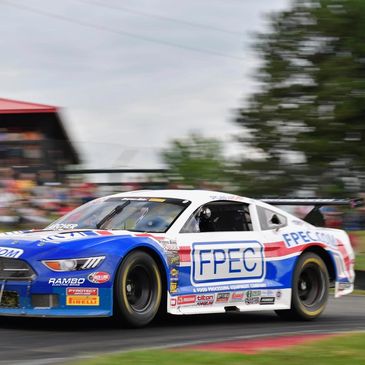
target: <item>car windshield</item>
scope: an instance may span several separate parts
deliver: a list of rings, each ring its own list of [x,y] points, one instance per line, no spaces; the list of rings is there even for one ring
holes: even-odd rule
[[[129,198],[120,198],[98,199],[83,205],[57,220],[46,228],[54,230],[77,229],[95,229],[118,230],[127,230],[141,232],[163,233],[167,231],[172,224],[190,203],[190,201],[177,199],[157,198]]]

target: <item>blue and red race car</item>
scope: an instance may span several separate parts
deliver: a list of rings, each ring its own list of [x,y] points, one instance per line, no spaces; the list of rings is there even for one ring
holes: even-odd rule
[[[96,199],[72,211],[43,230],[3,233],[0,238],[0,315],[18,316],[67,317],[104,317],[113,316],[129,326],[146,326],[160,311],[177,315],[186,314],[217,313],[232,311],[253,311],[274,310],[282,317],[309,319],[317,318],[323,311],[327,302],[329,287],[334,285],[336,297],[349,293],[353,290],[354,274],[354,255],[348,236],[344,231],[317,227],[265,202],[224,193],[198,190],[157,190],[128,192]],[[325,200],[306,200],[305,204],[320,205],[350,203],[346,201]],[[293,200],[270,200],[274,204],[292,204]],[[304,201],[294,201],[299,205]]]

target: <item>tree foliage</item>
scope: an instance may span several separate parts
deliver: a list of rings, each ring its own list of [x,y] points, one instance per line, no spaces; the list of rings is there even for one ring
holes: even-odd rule
[[[169,170],[169,177],[176,181],[196,188],[205,186],[207,184],[215,184],[224,181],[224,161],[222,145],[217,139],[203,137],[198,134],[191,134],[185,138],[173,140],[167,149],[162,153],[162,157]]]
[[[253,194],[285,194],[302,189],[310,190],[323,195],[351,193],[364,189],[365,159],[365,0],[295,0],[289,10],[275,14],[270,17],[271,33],[257,35],[255,46],[262,60],[262,64],[257,73],[257,78],[261,84],[260,91],[250,97],[240,112],[237,121],[248,133],[249,137],[241,138],[243,145],[248,143],[267,157],[258,161],[245,159],[240,164],[236,177],[240,182],[241,192]]]

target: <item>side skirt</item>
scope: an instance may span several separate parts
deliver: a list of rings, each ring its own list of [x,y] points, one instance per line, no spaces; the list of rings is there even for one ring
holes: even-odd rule
[[[286,289],[264,290],[250,290],[241,292],[213,293],[176,295],[172,296],[167,292],[168,303],[167,304],[167,312],[174,315],[193,314],[223,313],[233,311],[245,312],[256,311],[266,311],[290,309],[291,303],[291,288]]]

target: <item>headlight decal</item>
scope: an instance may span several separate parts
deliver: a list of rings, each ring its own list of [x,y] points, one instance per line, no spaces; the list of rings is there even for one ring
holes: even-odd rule
[[[56,272],[65,272],[85,270],[94,269],[98,267],[104,260],[106,256],[97,256],[99,257],[81,258],[70,259],[50,260],[43,260],[42,263],[49,269]]]
[[[101,257],[96,257],[87,259],[87,261],[82,265],[81,269],[83,270],[95,268],[101,264],[101,262],[106,258],[103,256]]]

